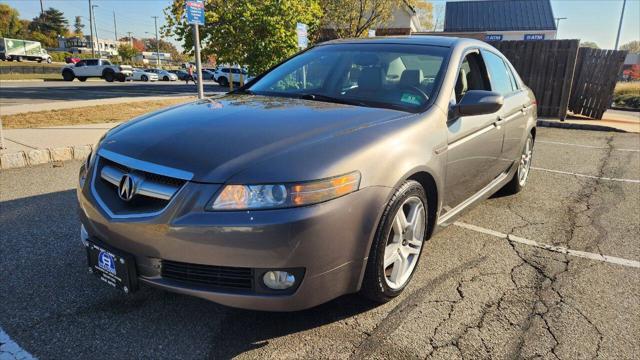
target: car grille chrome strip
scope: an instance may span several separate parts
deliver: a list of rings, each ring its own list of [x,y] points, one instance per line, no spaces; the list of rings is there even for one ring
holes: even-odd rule
[[[144,178],[140,183],[136,184],[135,190],[135,194],[141,195],[164,200],[170,200],[173,195],[179,190],[179,186],[175,186],[173,185],[160,183],[149,179]],[[101,178],[110,183],[116,186],[119,186],[121,179],[126,173],[112,166],[105,165],[101,171]]]
[[[190,172],[160,165],[149,162],[136,159],[123,155],[102,148],[98,151],[98,155],[129,168],[165,176],[188,181],[193,179],[194,174]]]

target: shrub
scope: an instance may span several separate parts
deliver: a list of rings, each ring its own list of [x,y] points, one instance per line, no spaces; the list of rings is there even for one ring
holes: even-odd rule
[[[640,82],[635,81],[637,82],[620,82],[616,85],[614,94],[617,95],[622,95],[631,94],[635,95],[640,96]]]
[[[614,94],[614,100],[615,106],[620,107],[636,109],[640,109],[640,94]]]

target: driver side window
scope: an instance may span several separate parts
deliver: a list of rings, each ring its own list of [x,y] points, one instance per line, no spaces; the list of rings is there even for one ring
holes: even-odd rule
[[[455,100],[458,104],[468,90],[485,90],[490,91],[491,89],[485,65],[480,54],[474,52],[466,55],[460,67],[455,87]]]

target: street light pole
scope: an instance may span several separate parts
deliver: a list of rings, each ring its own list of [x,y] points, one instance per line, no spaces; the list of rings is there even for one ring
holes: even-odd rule
[[[617,50],[618,50],[620,36],[621,34],[621,28],[622,28],[624,12],[626,4],[626,0],[624,0],[621,12],[620,17],[619,25],[614,49]]]
[[[90,12],[89,16],[90,24],[90,33],[91,39],[90,37],[91,47],[92,57],[95,57],[94,39],[93,24],[93,9],[92,0],[88,0],[89,2],[89,8]]]
[[[565,20],[569,18],[565,17],[557,17],[555,18],[556,22],[556,32],[559,33],[559,25],[561,20]]]
[[[198,24],[193,24],[194,44],[195,50],[197,77],[198,95],[198,99],[204,99],[203,88],[203,84],[201,64],[200,53],[200,45],[199,28]]]
[[[96,41],[98,44],[98,52],[100,59],[101,57],[101,56],[99,40],[98,34],[96,21],[95,18],[95,13],[94,8],[96,7],[100,7],[97,5],[92,5],[91,8],[91,12],[93,16],[93,22],[95,35]]]
[[[159,42],[158,33],[157,20],[158,16],[152,16],[152,18],[154,18],[155,27],[156,45],[156,50],[157,66],[160,67],[161,65],[159,47]]]

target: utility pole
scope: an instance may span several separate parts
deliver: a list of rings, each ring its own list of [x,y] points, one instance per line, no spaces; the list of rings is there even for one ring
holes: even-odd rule
[[[90,25],[90,41],[91,45],[92,57],[95,57],[94,39],[93,24],[93,9],[92,0],[88,0],[89,4],[90,16],[89,15]]]
[[[557,17],[555,18],[556,22],[556,33],[559,33],[559,25],[561,20],[565,20],[569,18],[565,17]]]
[[[101,57],[101,56],[99,40],[98,34],[96,21],[95,18],[95,13],[94,8],[99,6],[97,5],[92,5],[91,8],[91,12],[93,16],[93,22],[96,41],[98,44],[98,52],[100,59]]]
[[[44,14],[44,11],[43,0],[40,0],[41,14]]]
[[[158,32],[157,21],[158,16],[152,16],[152,18],[154,18],[155,27],[156,45],[156,50],[157,66],[160,67],[161,65],[160,59],[159,44]]]
[[[117,27],[116,17],[115,10],[113,10],[113,14],[114,28],[114,32],[116,44],[117,44],[118,40]]]
[[[624,12],[626,4],[626,0],[624,0],[621,12],[620,17],[619,25],[616,39],[615,46],[614,50],[618,50],[619,43],[623,21]]]
[[[127,32],[129,41],[131,47],[133,47],[132,32],[128,31],[130,32]]]

